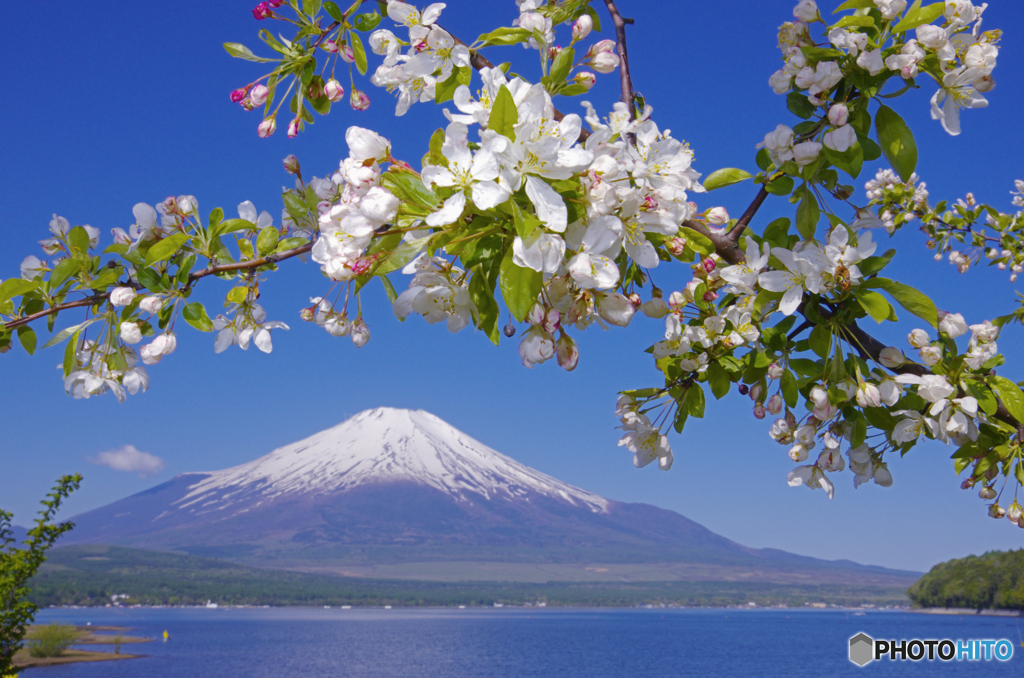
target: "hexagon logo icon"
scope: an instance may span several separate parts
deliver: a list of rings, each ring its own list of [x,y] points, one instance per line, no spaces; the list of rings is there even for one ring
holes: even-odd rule
[[[849,657],[850,661],[862,667],[872,661],[874,657],[874,640],[862,632],[850,638],[849,645]]]

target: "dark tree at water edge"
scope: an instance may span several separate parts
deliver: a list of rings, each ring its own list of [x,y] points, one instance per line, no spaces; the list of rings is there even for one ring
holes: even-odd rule
[[[957,608],[1011,610],[1024,610],[1024,549],[1006,552],[994,551],[982,555],[947,561],[936,566],[908,590],[908,594],[915,606],[927,608]]]
[[[42,502],[43,508],[20,548],[15,545],[15,538],[11,524],[12,514],[0,508],[0,675],[6,675],[13,670],[12,661],[26,634],[27,626],[31,623],[38,608],[28,600],[29,589],[27,583],[45,561],[45,555],[59,537],[73,528],[73,523],[67,522],[55,525],[54,518],[63,500],[79,487],[81,476],[77,474],[62,476],[53,489]]]

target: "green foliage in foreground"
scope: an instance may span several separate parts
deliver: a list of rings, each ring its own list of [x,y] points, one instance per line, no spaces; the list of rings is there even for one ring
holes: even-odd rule
[[[63,652],[76,642],[80,634],[73,626],[56,623],[52,623],[34,629],[29,633],[27,646],[30,656],[40,658],[61,656]]]
[[[37,609],[33,601],[27,598],[29,591],[26,585],[46,559],[46,553],[60,536],[74,527],[71,523],[54,524],[54,518],[63,500],[73,491],[79,487],[81,475],[60,477],[57,484],[42,502],[43,508],[23,543],[16,546],[11,524],[12,514],[0,509],[0,676],[5,676],[12,672],[13,655],[19,648]]]
[[[916,607],[935,607],[1017,610],[1024,610],[1024,549],[1006,552],[994,551],[982,555],[952,560],[937,565],[909,589],[908,594]]]
[[[552,582],[546,583],[476,582],[456,583],[368,579],[261,569],[201,557],[108,546],[73,546],[55,550],[49,562],[31,582],[33,600],[40,605],[106,605],[113,595],[129,595],[123,604],[172,605],[204,604],[209,600],[222,605],[397,606],[490,606],[496,603],[515,605],[544,602],[551,606],[632,606],[646,604],[665,604],[717,606],[744,604],[800,606],[811,601],[853,606],[868,603],[879,605],[908,604],[903,590],[894,586],[793,585],[745,582]]]

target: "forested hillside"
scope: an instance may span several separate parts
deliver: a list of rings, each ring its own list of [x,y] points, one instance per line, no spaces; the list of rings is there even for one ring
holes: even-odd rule
[[[993,551],[983,555],[951,560],[937,565],[909,589],[908,594],[916,607],[941,607],[986,609],[1024,610],[1024,549],[1014,551]]]

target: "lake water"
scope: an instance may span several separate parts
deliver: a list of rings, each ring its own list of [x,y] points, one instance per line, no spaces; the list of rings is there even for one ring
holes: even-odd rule
[[[481,678],[572,677],[589,678],[749,677],[896,676],[1021,676],[1024,660],[1019,634],[1024,634],[1024,618],[926,615],[874,610],[860,616],[848,611],[693,609],[364,609],[277,608],[273,609],[54,609],[41,611],[36,621],[132,627],[130,634],[158,638],[167,629],[171,640],[123,647],[149,656],[139,659],[32,669],[22,675],[31,678],[194,678],[198,677]],[[1011,661],[875,661],[860,669],[848,661],[848,638],[862,631],[875,638],[1011,639],[1016,649]]]

